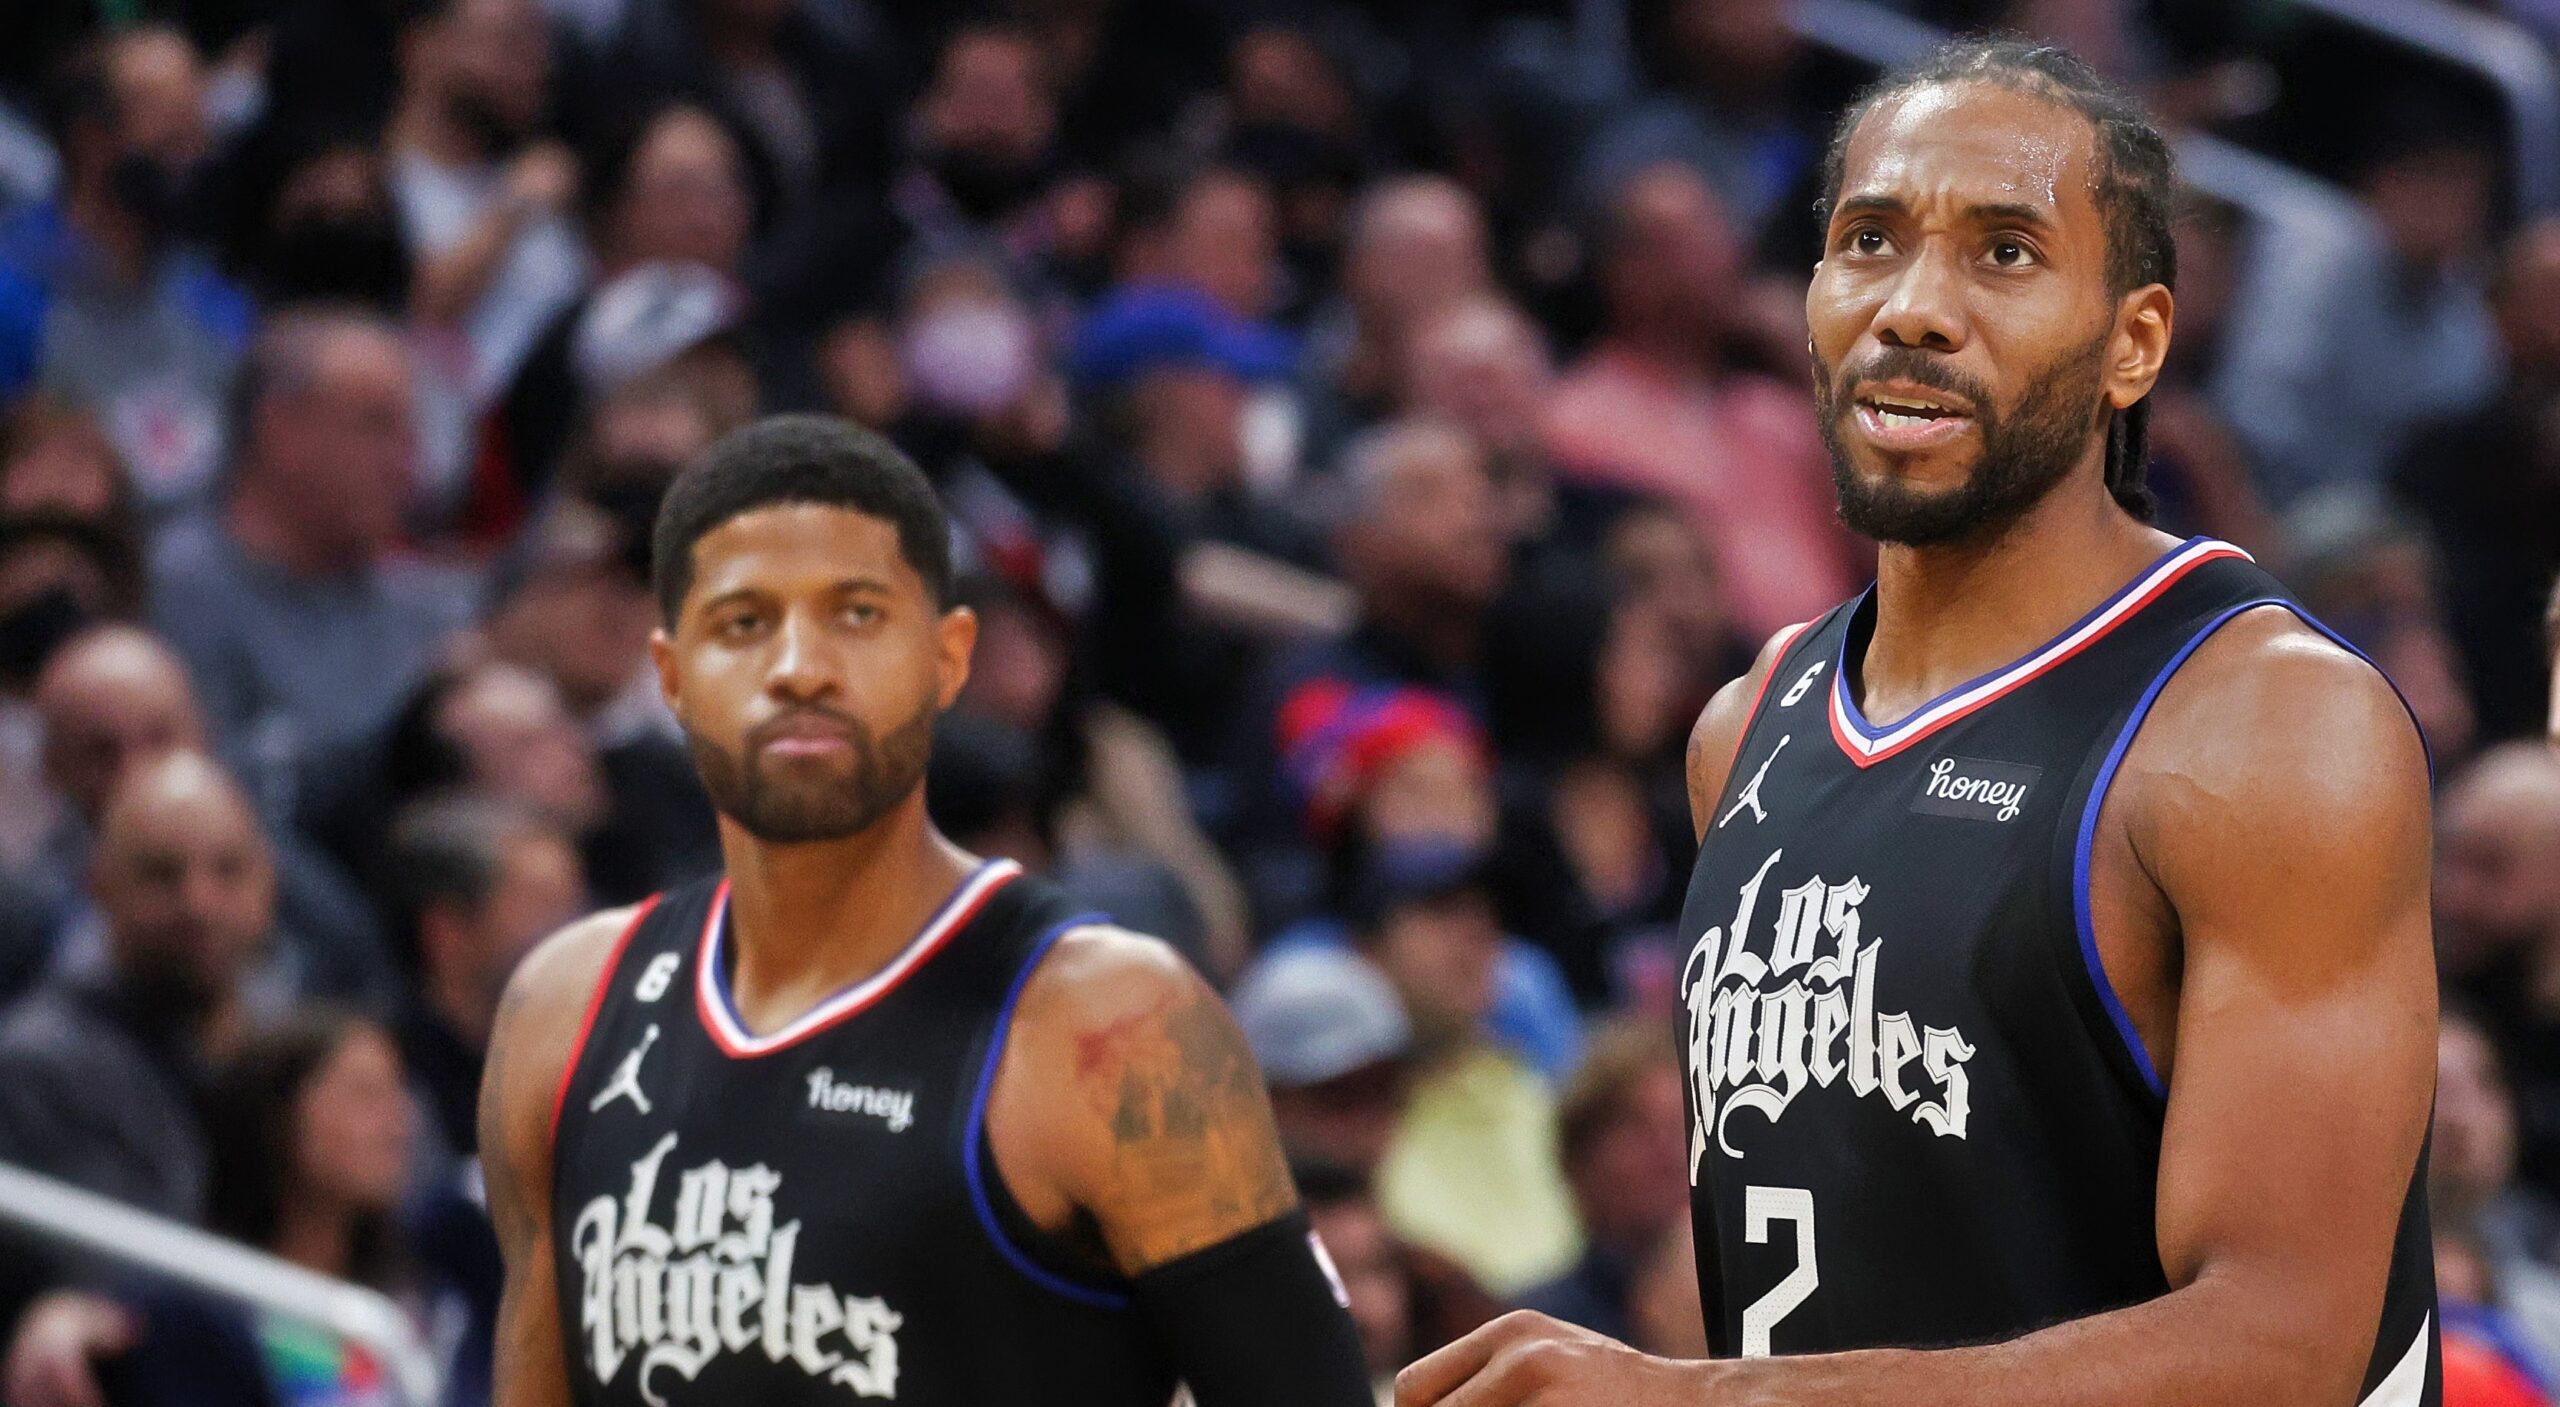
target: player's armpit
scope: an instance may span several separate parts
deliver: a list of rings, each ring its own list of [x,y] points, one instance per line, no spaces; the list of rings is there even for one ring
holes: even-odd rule
[[[1297,1206],[1297,1198],[1274,1130],[1263,1079],[1242,1036],[1218,997],[1187,963],[1159,942],[1099,926],[1065,935],[1029,983],[999,1078],[990,1124],[998,1162],[1027,1214],[1050,1226],[1072,1214],[1091,1220],[1117,1269],[1133,1276],[1272,1221]]]
[[[634,911],[625,909],[593,915],[559,932],[527,956],[510,979],[494,1022],[479,1100],[480,1149],[489,1210],[505,1262],[506,1278],[496,1326],[492,1407],[563,1407],[571,1400],[557,1302],[549,1215],[552,1123],[560,1082],[571,1058],[585,1008]]]

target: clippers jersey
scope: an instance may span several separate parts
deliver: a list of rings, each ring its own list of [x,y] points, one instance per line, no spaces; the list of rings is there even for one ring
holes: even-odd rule
[[[1099,1283],[1039,1259],[1037,1235],[1001,1184],[984,1135],[984,1114],[1016,1000],[1030,972],[1061,933],[1105,920],[1075,913],[1055,891],[1001,860],[981,866],[888,966],[773,1034],[748,1034],[727,994],[726,882],[706,881],[649,901],[609,962],[561,1090],[554,1145],[553,1253],[573,1400],[590,1407],[686,1404],[834,1407],[870,1400],[943,1407],[1035,1402],[1073,1407],[1166,1407],[1176,1385],[1123,1283]]]
[[[2280,606],[2323,631],[2238,549],[2201,537],[2175,547],[2062,635],[2020,660],[1941,695],[1890,728],[1867,723],[1842,677],[1863,656],[1873,624],[1872,592],[1795,631],[1761,687],[1683,906],[1680,1035],[1687,1079],[1695,1235],[1709,1339],[1719,1357],[1996,1342],[2168,1293],[2153,1229],[2166,1091],[2099,963],[2087,899],[2091,848],[2104,795],[2161,689],[2206,637],[2252,606]],[[2366,1407],[2434,1407],[2441,1395],[2422,1151],[2410,1181],[2360,1401]]]

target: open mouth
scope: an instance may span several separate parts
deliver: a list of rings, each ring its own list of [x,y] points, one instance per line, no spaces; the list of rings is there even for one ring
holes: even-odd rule
[[[1863,390],[1855,398],[1855,417],[1868,436],[1881,445],[1895,449],[1920,449],[1943,443],[1965,433],[1973,421],[1967,404],[1922,388],[1903,386]]]

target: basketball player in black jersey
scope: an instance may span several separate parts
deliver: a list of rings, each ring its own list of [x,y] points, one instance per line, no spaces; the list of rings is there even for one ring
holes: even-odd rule
[[[1688,764],[1702,851],[1686,903],[1680,1035],[1689,1076],[1694,1221],[1713,1362],[1671,1363],[1533,1316],[1511,1316],[1409,1369],[1398,1386],[1405,1407],[1645,1407],[1800,1404],[1810,1407],[2419,1407],[2440,1397],[2422,1162],[2431,1091],[2435,986],[2427,912],[2428,764],[2413,722],[2383,677],[2315,624],[2236,548],[2152,530],[2141,472],[2143,406],[2172,335],[2169,151],[2137,110],[2064,53],[2012,43],[1964,43],[1884,82],[1845,117],[1827,165],[1826,247],[1807,296],[1817,395],[1847,522],[1882,543],[1874,589],[1778,639],[1704,711]]]
[[[966,681],[976,622],[952,603],[947,524],[924,478],[887,442],[835,420],[783,416],[730,435],[672,485],[652,544],[665,624],[652,643],[659,678],[718,810],[726,876],[577,923],[534,952],[511,982],[493,1040],[481,1111],[489,1202],[509,1267],[495,1370],[499,1406],[702,1403],[765,1407],[875,1400],[932,1407],[1165,1407],[1183,1382],[1201,1407],[1354,1407],[1369,1400],[1361,1354],[1338,1287],[1297,1206],[1253,1059],[1216,995],[1170,950],[1075,908],[1015,865],[969,857],[934,831],[921,798],[933,723]]]

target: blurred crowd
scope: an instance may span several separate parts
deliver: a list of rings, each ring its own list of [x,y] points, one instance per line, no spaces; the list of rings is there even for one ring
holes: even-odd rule
[[[1305,0],[27,0],[10,0],[0,99],[0,1157],[394,1295],[444,1362],[458,1407],[485,1401],[497,1264],[473,1178],[474,1094],[498,993],[526,947],[589,907],[628,902],[718,864],[709,809],[648,671],[647,527],[668,479],[720,434],[767,410],[826,409],[889,433],[941,489],[982,633],[973,680],[936,740],[929,803],[944,829],[1180,946],[1231,994],[1379,1375],[1523,1303],[1669,1354],[1704,1352],[1686,1218],[1688,1145],[1669,1020],[1692,839],[1680,763],[1690,721],[1768,635],[1858,590],[1873,554],[1838,525],[1803,369],[1816,168],[1834,113],[1872,70],[1803,38],[1782,0]],[[1890,0],[1933,27],[2005,27],[2067,41],[2172,118],[2273,154],[2352,212],[2314,237],[2199,189],[2182,201],[2178,337],[2151,423],[2165,526],[2247,546],[2394,676],[2428,731],[2440,786],[2439,925],[2448,990],[2433,1174],[2452,1402],[2543,1404],[2560,1385],[2560,761],[2546,745],[2545,599],[2560,561],[2560,227],[2525,208],[2506,114],[2462,77],[2272,0]],[[10,1402],[359,1404],[387,1400],[386,1364],[302,1325],[149,1284],[57,1250],[0,1239]],[[2560,38],[2551,0],[2510,0],[2497,22]]]

